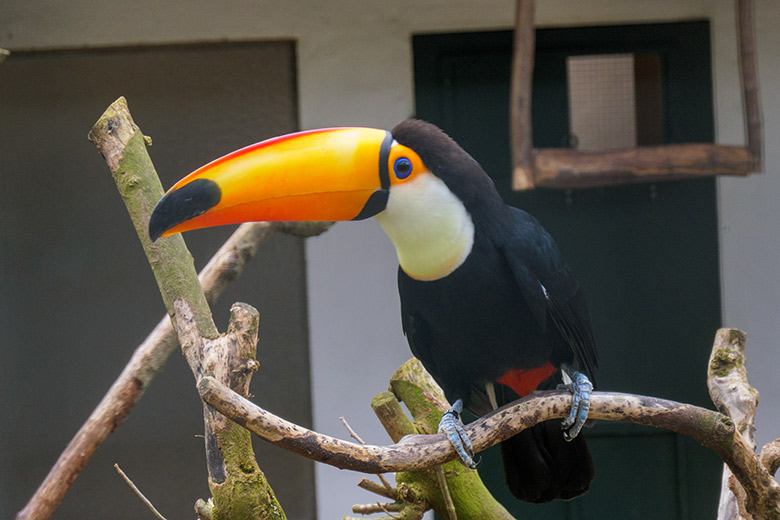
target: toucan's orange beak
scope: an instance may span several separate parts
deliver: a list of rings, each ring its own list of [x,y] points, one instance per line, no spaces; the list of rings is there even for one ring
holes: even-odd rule
[[[365,128],[336,128],[296,133],[264,141],[233,152],[200,168],[178,182],[159,201],[150,219],[149,234],[153,240],[183,231],[213,226],[251,221],[341,221],[368,218],[382,211],[386,205],[390,183],[388,173],[388,157],[393,141],[390,131]]]

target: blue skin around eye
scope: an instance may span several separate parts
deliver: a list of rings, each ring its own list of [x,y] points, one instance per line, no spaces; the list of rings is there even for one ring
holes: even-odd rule
[[[396,160],[394,164],[394,170],[395,176],[399,179],[405,179],[411,174],[412,170],[412,166],[410,161],[406,158],[403,157]]]

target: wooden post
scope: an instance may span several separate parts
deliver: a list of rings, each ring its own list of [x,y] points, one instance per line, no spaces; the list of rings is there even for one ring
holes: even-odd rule
[[[535,39],[534,26],[534,16],[535,4],[534,0],[517,0],[513,58],[511,76],[510,111],[510,139],[513,167],[513,190],[527,190],[534,188],[534,159],[531,114]]]
[[[754,4],[753,0],[736,0],[736,19],[739,53],[739,68],[746,125],[746,146],[753,162],[752,167],[754,172],[759,172],[763,170],[763,139],[762,120],[757,62],[756,58],[755,37]]]

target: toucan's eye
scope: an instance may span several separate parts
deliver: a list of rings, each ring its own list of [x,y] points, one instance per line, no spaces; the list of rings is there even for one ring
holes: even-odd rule
[[[394,166],[394,170],[395,176],[399,179],[405,179],[411,174],[412,170],[412,164],[410,160],[404,157],[401,157],[395,161]]]

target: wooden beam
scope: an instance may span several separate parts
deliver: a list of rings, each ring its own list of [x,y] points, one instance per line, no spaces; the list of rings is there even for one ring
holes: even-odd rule
[[[753,172],[759,172],[763,170],[763,133],[757,61],[756,60],[755,39],[754,0],[736,0],[736,18],[739,52],[739,70],[741,83],[746,124],[746,135],[747,147],[750,152],[753,163]]]
[[[706,144],[681,144],[592,152],[569,149],[543,149],[535,151],[535,183],[537,187],[558,188],[578,188],[673,179],[688,176],[703,176],[728,175],[745,176],[752,172],[753,161],[750,153],[746,147]]]
[[[525,190],[534,188],[534,171],[531,112],[535,38],[534,20],[535,0],[516,0],[516,17],[511,78],[510,111],[510,140],[512,153],[513,175],[513,190]]]

